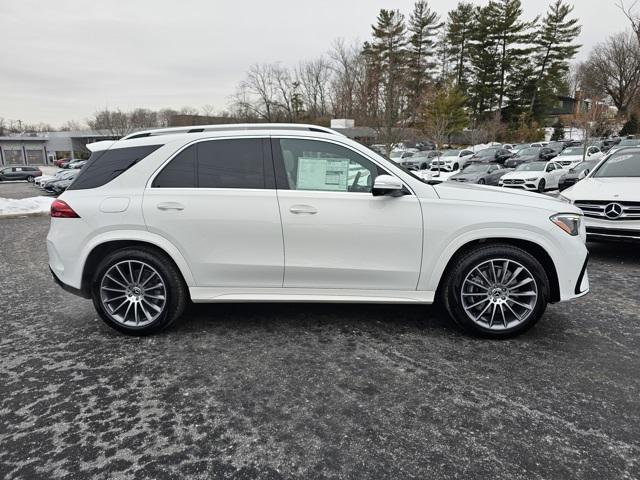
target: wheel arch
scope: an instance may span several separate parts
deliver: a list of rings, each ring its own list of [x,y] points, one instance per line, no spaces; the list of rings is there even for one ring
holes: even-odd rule
[[[449,259],[439,279],[436,291],[436,298],[440,297],[446,279],[449,271],[460,256],[477,247],[495,244],[506,244],[521,248],[536,258],[542,265],[548,277],[550,290],[549,295],[549,302],[554,303],[560,301],[560,288],[558,274],[555,265],[551,256],[545,248],[538,243],[533,241],[520,238],[506,237],[491,237],[471,240],[458,247],[454,253]]]
[[[185,260],[176,248],[171,246],[162,245],[149,239],[106,239],[93,245],[87,255],[83,265],[80,290],[84,295],[90,295],[92,277],[101,260],[107,255],[113,252],[124,248],[141,247],[152,250],[163,256],[174,265],[181,276],[186,285],[190,286],[194,284],[191,272]]]

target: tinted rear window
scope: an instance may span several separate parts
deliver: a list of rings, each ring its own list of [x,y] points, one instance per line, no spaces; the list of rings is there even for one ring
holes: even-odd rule
[[[117,148],[93,153],[79,174],[69,188],[69,190],[74,190],[96,188],[106,184],[121,174],[141,160],[163,145],[149,145],[145,146],[122,148]]]

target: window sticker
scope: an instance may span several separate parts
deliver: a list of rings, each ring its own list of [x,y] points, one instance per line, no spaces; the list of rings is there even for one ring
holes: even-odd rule
[[[297,189],[302,190],[315,190],[348,191],[349,159],[331,158],[303,158],[298,158],[297,185]]]

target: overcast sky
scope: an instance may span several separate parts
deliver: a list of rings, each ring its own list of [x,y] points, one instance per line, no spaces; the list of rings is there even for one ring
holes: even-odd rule
[[[217,111],[224,109],[237,84],[251,64],[277,62],[293,66],[301,60],[314,58],[326,52],[334,38],[366,40],[379,8],[397,8],[408,14],[412,8],[413,0],[126,0],[89,1],[83,0],[0,0],[0,117],[28,122],[48,122],[57,127],[67,120],[83,121],[95,111],[104,107],[128,109],[139,107],[152,108],[213,105]],[[615,0],[574,0],[574,14],[581,18],[583,30],[579,40],[584,46],[579,55],[583,59],[591,47],[613,33],[627,28],[627,21],[615,6]],[[526,15],[530,18],[545,11],[550,0],[523,0]],[[430,0],[430,5],[443,16],[456,2],[452,0]]]

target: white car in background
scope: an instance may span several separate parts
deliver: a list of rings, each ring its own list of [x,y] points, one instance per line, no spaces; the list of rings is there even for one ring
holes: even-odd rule
[[[567,170],[569,170],[581,163],[584,157],[585,161],[598,160],[604,156],[603,152],[596,146],[591,146],[587,147],[586,155],[582,146],[575,147],[569,147],[564,150],[553,160],[560,164]]]
[[[574,204],[582,210],[585,216],[587,234],[590,239],[599,240],[611,239],[616,240],[627,239],[640,240],[640,147],[621,149],[602,161],[583,179],[561,193],[560,198]]]
[[[332,302],[425,304],[441,301],[453,320],[475,335],[500,339],[524,332],[541,318],[548,303],[570,300],[588,293],[586,234],[580,209],[553,198],[495,188],[448,183],[430,184],[357,142],[333,130],[310,125],[258,124],[168,128],[134,133],[106,147],[97,148],[69,188],[52,203],[47,248],[53,278],[66,290],[91,299],[98,313],[107,325],[127,334],[144,335],[160,331],[179,319],[189,302]],[[313,314],[314,307],[304,305],[299,308]]]
[[[438,169],[449,172],[460,170],[466,166],[470,158],[474,153],[470,150],[465,149],[459,150],[450,149],[452,150],[445,150],[441,152],[440,156],[431,161],[429,166],[431,170],[438,170]]]
[[[632,147],[639,147],[640,145],[640,139],[623,139],[617,144],[613,146],[608,150],[607,154],[610,155],[623,148]]]
[[[568,172],[561,165],[554,161],[535,161],[522,164],[515,168],[513,171],[506,174],[500,179],[499,186],[511,188],[515,188],[530,191],[536,191],[542,193],[549,190],[554,190],[558,189],[560,177]]]

